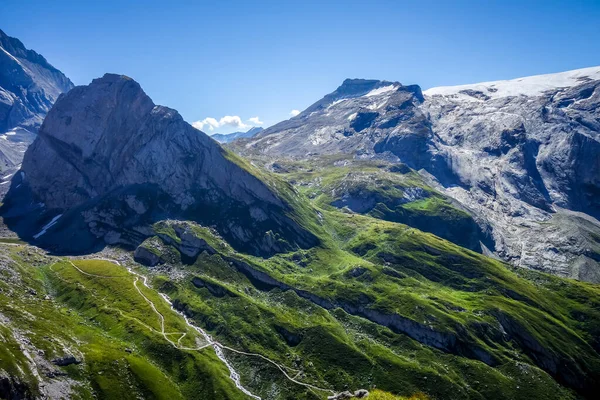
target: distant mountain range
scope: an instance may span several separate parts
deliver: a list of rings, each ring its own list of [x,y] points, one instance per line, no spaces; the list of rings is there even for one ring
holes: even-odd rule
[[[227,134],[221,134],[217,133],[211,135],[211,138],[221,143],[229,143],[237,139],[246,138],[251,138],[259,133],[264,130],[262,127],[254,127],[245,132],[235,132]]]

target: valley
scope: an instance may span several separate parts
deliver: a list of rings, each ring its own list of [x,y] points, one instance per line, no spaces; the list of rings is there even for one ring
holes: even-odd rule
[[[126,75],[108,73],[78,87],[40,56],[0,30],[0,114],[1,200],[0,213],[0,399],[214,399],[301,400],[594,399],[600,389],[600,301],[599,142],[600,67],[548,75],[427,90],[393,81],[346,79],[337,89],[290,118],[269,127],[211,137],[184,120],[177,110],[156,104],[137,81]]]

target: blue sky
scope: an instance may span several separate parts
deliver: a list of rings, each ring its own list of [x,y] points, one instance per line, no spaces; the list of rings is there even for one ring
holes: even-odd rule
[[[107,72],[127,74],[137,80],[156,103],[177,109],[189,123],[214,118],[219,126],[213,132],[229,132],[261,123],[266,127],[287,118],[292,109],[302,110],[336,88],[346,78],[373,78],[420,84],[422,88],[510,78],[600,65],[600,1],[511,1],[399,1],[261,1],[189,1],[52,1],[0,0],[0,28],[43,55],[77,84],[85,84]]]

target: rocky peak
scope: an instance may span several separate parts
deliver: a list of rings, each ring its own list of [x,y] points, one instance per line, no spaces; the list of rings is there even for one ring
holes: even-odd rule
[[[357,79],[345,79],[342,84],[333,92],[327,95],[323,98],[306,109],[303,113],[310,113],[314,111],[328,106],[333,103],[348,99],[364,96],[370,96],[392,91],[397,90],[403,86],[398,82],[393,82],[377,80]]]
[[[265,129],[261,127],[252,127],[246,132],[244,133],[250,137],[254,136],[255,135]]]
[[[48,63],[44,57],[32,50],[26,49],[22,42],[15,38],[10,37],[0,30],[0,132],[4,132],[15,127],[21,127],[31,130],[37,130],[45,115],[61,93],[68,91],[73,87],[72,82],[58,70]]]
[[[401,86],[397,83],[368,80],[346,80],[343,85],[296,117],[273,126],[238,148],[241,153],[305,158],[318,154],[353,154],[362,158],[392,155],[408,166],[434,178],[439,189],[460,203],[485,225],[492,226],[496,254],[512,263],[585,280],[600,282],[600,250],[596,240],[600,233],[600,157],[600,66],[559,73],[457,86],[433,88],[422,93],[418,86]]]
[[[250,140],[236,146],[242,154],[267,153],[299,157],[316,154],[355,153],[378,153],[391,151],[390,146],[402,151],[412,152],[417,148],[422,154],[424,142],[430,134],[429,126],[424,115],[418,108],[424,99],[420,87],[416,85],[404,86],[398,82],[357,79],[346,79],[341,86],[309,107],[297,116],[266,129]],[[387,133],[391,130],[407,133],[415,131],[419,133],[415,144],[410,137],[410,147],[393,139],[390,143]],[[413,163],[408,165],[420,168],[420,164]]]
[[[73,85],[68,78],[64,77],[61,72],[49,63],[45,58],[45,57],[32,50],[26,48],[20,40],[9,36],[0,29],[0,46],[7,52],[16,58],[26,60],[48,70],[49,71],[58,75],[62,75],[65,79],[60,79],[57,83],[57,88],[64,92],[68,91]]]
[[[32,214],[31,220],[20,228],[23,237],[34,237],[40,244],[71,245],[57,232],[62,230],[67,234],[74,223],[87,229],[95,237],[111,243],[136,244],[149,233],[145,227],[164,218],[181,218],[216,226],[221,234],[241,249],[257,254],[269,254],[275,251],[314,244],[316,239],[288,216],[294,212],[294,206],[283,199],[280,193],[257,177],[258,173],[221,147],[202,132],[189,125],[175,110],[154,104],[137,82],[123,75],[107,74],[88,85],[76,87],[60,97],[46,118],[35,141],[26,152],[20,174],[16,175],[5,202],[8,215]],[[54,235],[46,235],[41,227],[57,215],[66,215],[52,224]],[[81,252],[95,240],[90,238],[77,249]]]

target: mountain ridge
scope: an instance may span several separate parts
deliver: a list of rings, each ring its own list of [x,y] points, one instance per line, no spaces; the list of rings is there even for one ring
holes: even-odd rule
[[[71,89],[74,85],[64,74],[54,67],[41,55],[32,50],[27,50],[20,40],[10,37],[0,30],[0,86],[2,96],[0,106],[0,131],[4,132],[16,127],[21,127],[35,131],[41,124],[43,118],[60,94]]]
[[[398,161],[432,178],[438,189],[458,201],[484,223],[493,226],[496,255],[515,264],[600,283],[600,249],[593,238],[600,233],[600,205],[595,194],[600,193],[600,162],[595,155],[600,149],[600,89],[600,68],[592,67],[561,73],[454,87],[432,88],[422,93],[418,86],[397,86],[384,81],[366,81],[388,89],[369,96],[340,97],[337,89],[295,117],[270,127],[254,138],[236,143],[231,147],[240,154],[250,157],[277,157],[299,159],[334,154],[349,154],[362,158],[385,158]],[[591,216],[595,222],[580,224],[577,212]],[[534,244],[529,238],[541,236],[543,240]],[[548,222],[552,228],[544,234],[543,228]]]
[[[13,174],[20,164],[25,150],[33,141],[36,133],[48,111],[61,93],[70,90],[73,86],[72,82],[41,55],[32,50],[27,50],[20,40],[10,37],[0,29],[0,137],[4,139],[0,145],[0,171],[4,177],[3,185],[8,174]],[[6,184],[0,188],[0,195],[5,194]]]
[[[248,131],[242,132],[240,131],[227,134],[220,134],[218,133],[212,134],[209,136],[220,143],[229,143],[236,139],[245,138],[251,138],[260,133],[264,128],[260,127],[251,127]]]

